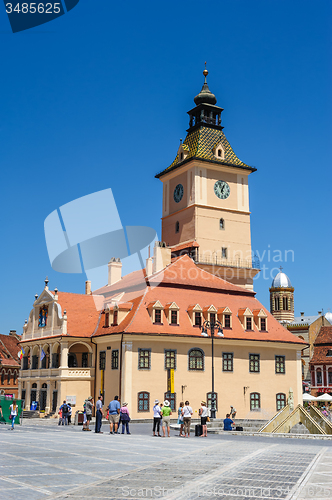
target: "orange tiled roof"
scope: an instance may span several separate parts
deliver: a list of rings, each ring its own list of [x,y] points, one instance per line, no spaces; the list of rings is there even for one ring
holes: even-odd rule
[[[284,328],[264,307],[255,297],[255,293],[224,281],[197,267],[193,261],[187,255],[177,259],[163,271],[149,279],[142,294],[132,300],[133,307],[126,317],[118,326],[105,328],[101,320],[95,333],[95,336],[119,333],[162,335],[176,335],[198,337],[202,336],[200,330],[192,326],[187,310],[190,305],[199,303],[202,308],[208,307],[212,304],[218,309],[228,306],[233,313],[232,328],[224,331],[225,338],[233,339],[278,342],[284,342],[307,345],[306,343]],[[179,325],[171,325],[165,320],[163,324],[157,325],[153,324],[147,308],[158,300],[163,304],[175,301],[179,308]],[[237,315],[239,309],[245,310],[248,306],[249,310],[263,309],[267,316],[267,332],[260,332],[254,324],[253,331],[249,332],[244,330]],[[157,286],[153,286],[154,279],[158,284],[158,278],[161,283]],[[125,277],[122,281],[127,287],[128,281]],[[128,302],[125,292],[123,300]]]
[[[90,337],[93,333],[97,325],[99,314],[96,307],[94,299],[92,295],[87,295],[62,292],[58,292],[58,301],[61,306],[62,311],[66,310],[67,316],[67,331],[69,336],[86,337]]]
[[[332,365],[332,356],[327,356],[328,351],[332,351],[332,326],[322,326],[316,339],[314,343],[314,353],[312,358],[310,362],[311,365],[319,364],[323,364]]]
[[[0,334],[0,351],[1,363],[4,365],[19,366],[18,359],[18,353],[20,350],[20,346],[18,338],[13,335],[8,335]]]

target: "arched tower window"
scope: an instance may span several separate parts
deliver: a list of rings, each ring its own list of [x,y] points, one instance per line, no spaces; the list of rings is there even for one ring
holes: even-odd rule
[[[225,228],[225,222],[223,218],[220,218],[219,224],[219,228],[220,230],[224,230]]]
[[[279,298],[277,295],[274,299],[274,304],[275,308],[274,306],[275,311],[279,311],[280,309],[280,305]]]
[[[283,310],[288,310],[288,299],[287,297],[283,297]]]

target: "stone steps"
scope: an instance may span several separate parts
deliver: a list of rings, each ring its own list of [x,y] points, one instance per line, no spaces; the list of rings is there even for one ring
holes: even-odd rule
[[[24,410],[23,413],[23,418],[26,419],[35,418],[39,418],[39,411]]]

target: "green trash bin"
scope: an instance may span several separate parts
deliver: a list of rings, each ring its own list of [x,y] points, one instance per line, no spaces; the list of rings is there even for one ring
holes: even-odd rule
[[[4,395],[0,395],[0,406],[2,407],[2,411],[3,417],[1,418],[0,416],[0,422],[3,423],[11,424],[11,421],[9,417],[10,415],[10,406],[13,402],[13,398],[9,398]],[[21,423],[22,404],[22,400],[16,399],[16,403],[18,407],[17,416],[15,420],[15,425],[20,425]]]

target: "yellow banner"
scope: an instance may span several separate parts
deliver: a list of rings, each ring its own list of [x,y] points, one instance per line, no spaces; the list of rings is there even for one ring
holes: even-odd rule
[[[174,393],[174,369],[169,369],[168,372],[168,392],[173,393]]]

